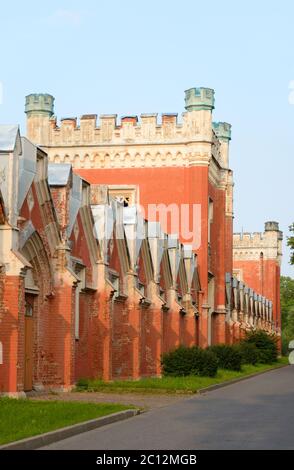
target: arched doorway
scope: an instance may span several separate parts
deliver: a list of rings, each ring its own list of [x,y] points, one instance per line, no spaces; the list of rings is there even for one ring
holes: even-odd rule
[[[25,277],[25,297],[24,340],[24,391],[30,391],[37,385],[41,385],[43,381],[44,371],[41,372],[42,358],[46,349],[44,342],[45,333],[49,326],[48,307],[47,296],[52,292],[52,277],[51,270],[46,250],[41,238],[37,232],[34,232],[26,242],[22,248],[21,252],[31,266],[27,271]]]

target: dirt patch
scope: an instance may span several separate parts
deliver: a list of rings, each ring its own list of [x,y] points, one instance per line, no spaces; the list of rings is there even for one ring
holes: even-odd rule
[[[149,409],[160,408],[185,399],[184,395],[141,394],[137,393],[125,393],[121,394],[117,393],[89,392],[72,392],[68,393],[29,394],[28,399],[35,400],[52,400],[71,401],[105,403],[120,403],[120,404],[137,406],[141,408]]]

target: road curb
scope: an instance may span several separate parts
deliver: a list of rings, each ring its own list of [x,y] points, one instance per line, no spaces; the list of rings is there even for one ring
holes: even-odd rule
[[[289,364],[283,364],[274,368],[254,373],[254,374],[249,375],[234,379],[207,387],[205,388],[199,389],[196,393],[200,394],[204,394],[208,392],[212,391],[232,385],[236,383],[251,379],[260,375],[274,371],[289,366]]]
[[[99,418],[69,426],[46,433],[28,438],[24,439],[0,446],[0,450],[33,450],[56,442],[81,433],[85,432],[110,424],[130,418],[140,414],[141,411],[137,409],[130,409]]]

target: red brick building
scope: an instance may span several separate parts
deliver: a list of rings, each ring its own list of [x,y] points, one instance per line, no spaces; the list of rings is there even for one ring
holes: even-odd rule
[[[53,113],[53,98],[49,95],[29,95],[26,100],[29,139],[40,147],[19,136],[18,127],[0,126],[0,270],[0,392],[19,394],[32,389],[53,388],[68,390],[79,377],[100,377],[106,380],[160,375],[160,360],[163,353],[181,344],[205,347],[210,344],[237,341],[246,329],[259,328],[278,332],[280,312],[278,298],[280,250],[266,254],[262,269],[252,269],[248,263],[240,265],[234,237],[235,275],[233,279],[233,184],[229,161],[230,124],[212,122],[214,91],[208,88],[187,90],[185,100],[186,110],[180,124],[175,114],[164,114],[160,125],[155,114],[142,115],[140,124],[137,117],[123,117],[119,125],[114,115],[101,116],[98,128],[95,115],[82,116],[79,127],[76,118],[63,119],[59,127]],[[281,235],[274,226],[267,224],[268,233]]]
[[[280,270],[282,254],[282,243],[283,235],[279,228],[278,222],[265,222],[265,231],[262,233],[258,232],[252,233],[235,233],[233,239],[233,261],[234,273],[237,278],[241,279],[249,285],[262,296],[270,299],[273,305],[273,319],[275,328],[281,330],[280,301]]]

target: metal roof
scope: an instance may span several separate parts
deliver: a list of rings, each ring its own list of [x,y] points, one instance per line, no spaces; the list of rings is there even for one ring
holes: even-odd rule
[[[66,186],[68,182],[71,172],[71,168],[72,168],[71,164],[63,163],[65,164],[57,163],[50,163],[48,166],[48,181],[50,186]]]
[[[76,174],[73,174],[73,178],[71,194],[70,199],[69,222],[67,229],[67,233],[70,238],[70,236],[72,231],[82,202],[82,180],[80,176]]]
[[[19,130],[18,126],[16,125],[0,125],[0,152],[9,152],[14,150],[15,148],[16,140]]]
[[[36,174],[37,168],[36,169],[37,159],[37,147],[26,138],[22,136],[22,153],[19,160],[19,168],[18,189],[19,187],[18,196],[18,209],[20,210],[27,194],[32,184]]]

